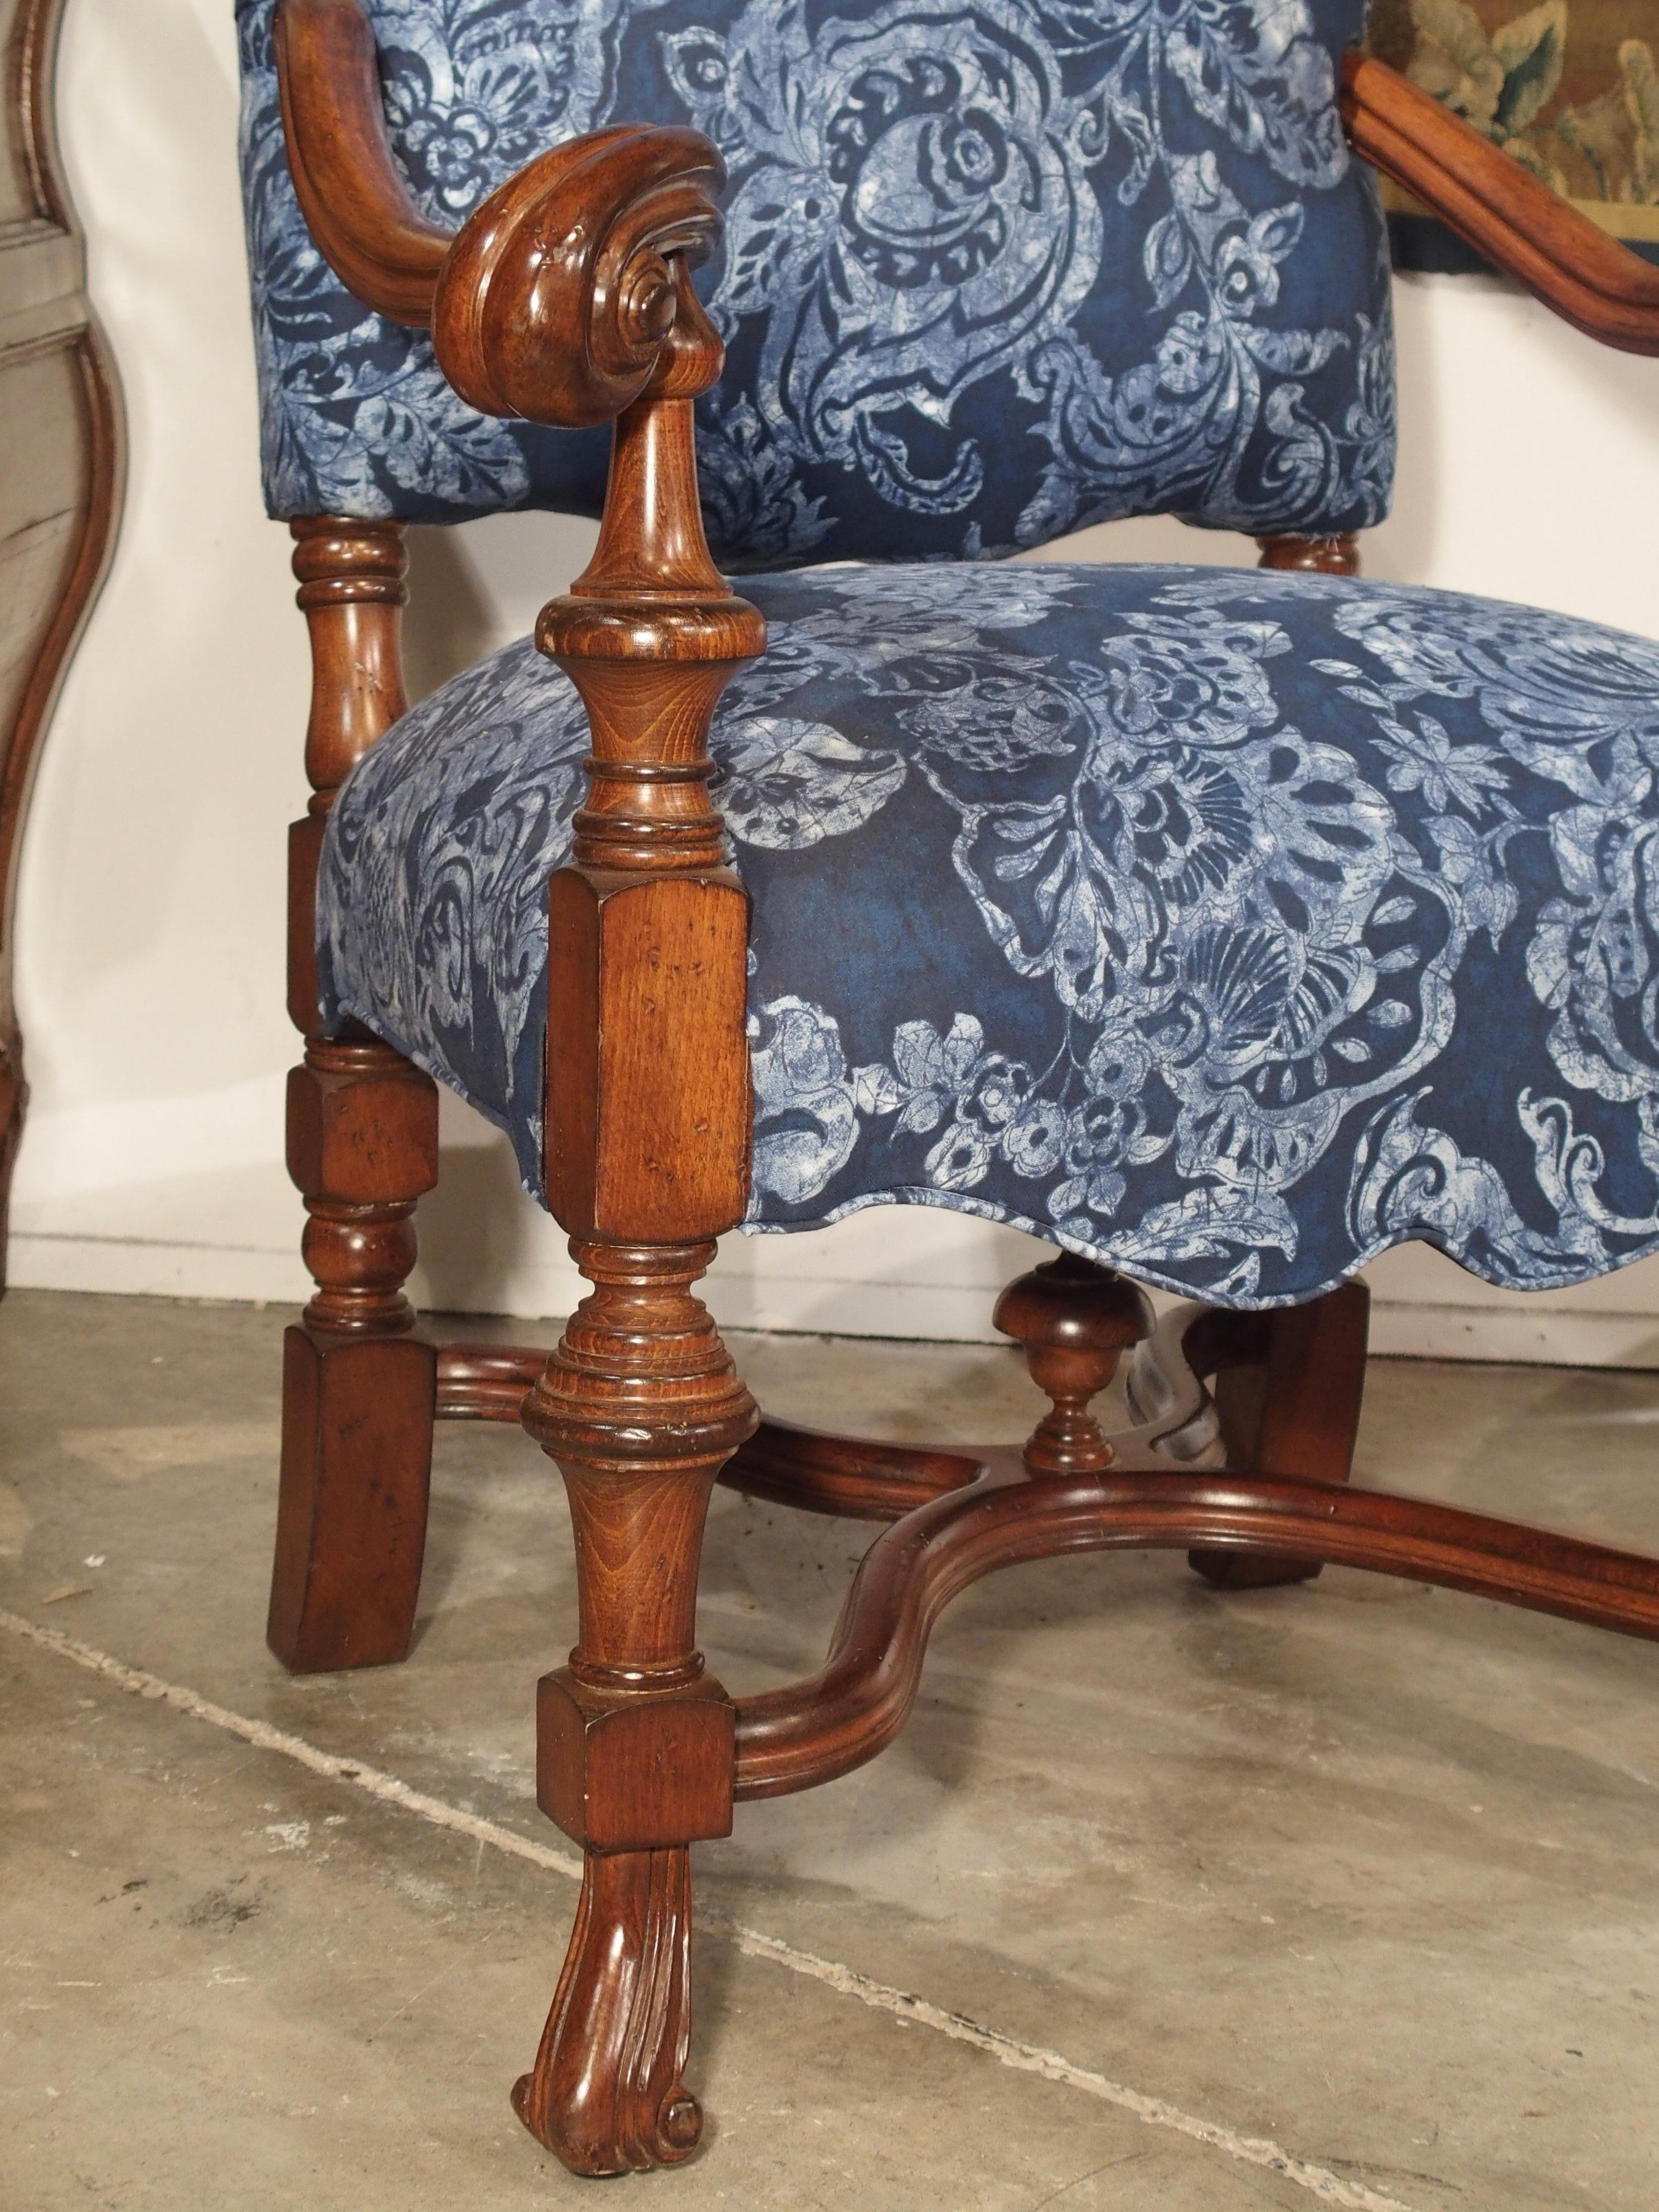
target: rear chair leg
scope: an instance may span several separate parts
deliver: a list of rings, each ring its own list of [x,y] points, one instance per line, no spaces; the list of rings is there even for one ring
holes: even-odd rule
[[[289,1080],[289,1165],[309,1213],[302,1250],[319,1289],[284,1341],[282,1481],[267,1641],[290,1671],[307,1672],[401,1661],[409,1650],[422,1559],[435,1407],[436,1349],[412,1334],[416,1318],[401,1288],[416,1260],[415,1200],[437,1181],[437,1097],[430,1078],[380,1043],[313,1041]]]
[[[319,1290],[284,1344],[283,1449],[276,1547],[267,1637],[272,1651],[294,1672],[401,1661],[409,1650],[423,1547],[435,1399],[435,1349],[414,1337],[415,1316],[401,1291],[416,1258],[413,1208],[437,1179],[437,1102],[432,1080],[392,1049],[368,1037],[340,1042],[323,1037],[315,949],[316,884],[326,817],[346,774],[406,708],[399,646],[406,560],[402,525],[311,516],[293,522],[294,566],[313,652],[313,686],[305,759],[314,796],[289,838],[289,1009],[307,1042],[303,1063],[289,1077],[287,1161],[310,1214],[302,1249]]]
[[[1267,1317],[1267,1351],[1265,1364],[1222,1370],[1212,1389],[1231,1470],[1342,1483],[1349,1480],[1361,1407],[1367,1352],[1369,1291],[1361,1283],[1349,1282],[1304,1306],[1275,1310]],[[1231,1590],[1310,1581],[1321,1571],[1319,1560],[1276,1553],[1199,1548],[1188,1553],[1189,1565],[1214,1587]]]

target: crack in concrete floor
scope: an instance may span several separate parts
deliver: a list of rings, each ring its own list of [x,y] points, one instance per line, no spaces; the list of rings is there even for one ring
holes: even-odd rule
[[[1300,2203],[1650,2212],[1659,2153],[1654,1653],[1617,1638],[1332,1571],[1312,1589],[1218,1601],[1170,1559],[1043,1563],[968,1594],[942,1625],[918,1710],[899,1745],[861,1776],[753,1811],[698,1867],[700,2026],[694,2058],[713,2125],[707,2153],[659,2182],[687,2212],[710,2205],[1214,2212]],[[163,1784],[142,1860],[137,1800],[70,1820],[76,1717],[32,1738],[27,1697],[3,1719],[26,1787],[0,1802],[0,1850],[64,1893],[53,1945],[1,2022],[0,2109],[35,2128],[19,2061],[87,1998],[88,2079],[126,2081],[106,2142],[64,2085],[41,2169],[23,2192],[32,2212],[94,2200],[129,2211],[198,2203],[234,2108],[201,2042],[211,2008],[267,2112],[258,2147],[227,2165],[240,2202],[261,2208],[532,2203],[575,2192],[503,2114],[503,2090],[545,2009],[577,1865],[533,1810],[529,1682],[561,1654],[572,1593],[556,1482],[510,1432],[444,1431],[417,1651],[406,1668],[291,1682],[258,1649],[272,1495],[274,1315],[22,1293],[0,1307],[0,1601],[25,1628],[0,1641],[147,1722],[121,1757]],[[1360,1475],[1623,1541],[1651,1541],[1653,1377],[1377,1366]],[[709,1528],[702,1638],[720,1676],[741,1692],[811,1668],[866,1533],[721,1496]],[[843,1425],[855,1390],[875,1433],[1020,1432],[1024,1383],[994,1351],[747,1339],[738,1357],[765,1401],[787,1418]],[[167,1838],[185,1817],[167,1972],[85,1948],[78,1929],[103,1893],[173,1875]],[[330,2074],[393,2117],[408,2099],[420,2157],[388,2118],[329,2136],[325,2088]],[[149,2070],[139,2082],[103,2009],[142,1996]],[[198,1784],[210,1755],[152,1746],[162,1721],[235,1752]],[[29,1940],[30,1881],[8,1875],[0,1923]],[[357,1887],[342,1840],[375,1820],[385,1829]],[[360,1923],[397,1966],[349,1965]],[[111,1859],[92,1896],[64,1848]],[[86,1589],[46,1627],[40,1600],[64,1584]],[[371,1801],[342,1828],[343,1782]]]
[[[1273,2141],[1246,2136],[1075,2064],[1058,2051],[1041,2048],[872,1978],[842,1962],[826,1960],[761,1931],[705,1911],[700,1917],[704,1932],[722,1936],[744,1954],[823,1984],[842,1996],[932,2030],[1020,2072],[1033,2073],[1122,2109],[1149,2125],[1163,2128],[1276,2174],[1310,2192],[1318,2202],[1358,2212],[1412,2212],[1402,2202],[1296,2156]],[[20,1615],[0,1610],[0,1630],[112,1681],[128,1693],[167,1703],[171,1708],[444,1828],[453,1830],[575,1883],[582,1879],[580,1860],[427,1794],[361,1760],[325,1752],[304,1739],[240,1714]],[[1055,2197],[1116,2161],[1109,2161],[1064,2185]]]

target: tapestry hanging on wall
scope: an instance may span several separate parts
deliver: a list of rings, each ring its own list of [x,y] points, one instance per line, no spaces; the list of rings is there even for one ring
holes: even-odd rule
[[[1607,229],[1651,261],[1659,256],[1659,0],[1548,0],[1517,13],[1511,0],[1372,0],[1368,40],[1371,51],[1444,103]],[[1486,268],[1484,260],[1398,187],[1383,184],[1395,267],[1411,270],[1462,272]]]

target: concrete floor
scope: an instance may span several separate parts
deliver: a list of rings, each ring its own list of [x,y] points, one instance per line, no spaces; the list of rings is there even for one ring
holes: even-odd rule
[[[1329,1570],[1313,1588],[1219,1598],[1165,1555],[1043,1562],[979,1585],[946,1615],[907,1733],[873,1767],[812,1795],[740,1810],[735,1838],[698,1852],[697,2036],[690,2075],[708,2112],[704,2148],[689,2167],[621,2185],[662,2207],[860,2208],[860,2212],[1253,2212],[1262,2206],[1641,2208],[1659,2202],[1659,1662],[1651,1647],[1407,1584]],[[531,1683],[570,1642],[574,1595],[562,1500],[540,1455],[510,1429],[443,1429],[418,1647],[405,1668],[289,1681],[261,1644],[277,1438],[276,1312],[15,1292],[0,1313],[0,2202],[21,2212],[83,2207],[380,2212],[592,2203],[517,2127],[505,2094],[533,2051],[575,1899],[567,1848],[532,1805]],[[1659,1376],[1378,1364],[1367,1401],[1360,1477],[1639,1544],[1659,1534],[1650,1466]],[[764,1402],[781,1414],[901,1437],[1017,1437],[1036,1403],[1013,1360],[991,1350],[752,1338],[738,1352]],[[714,1667],[739,1692],[816,1665],[865,1531],[719,1495],[707,1547],[702,1633]]]

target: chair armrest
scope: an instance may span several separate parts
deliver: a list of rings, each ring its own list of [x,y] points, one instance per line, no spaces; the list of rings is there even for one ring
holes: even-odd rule
[[[614,420],[651,386],[703,388],[718,374],[721,349],[683,273],[707,257],[719,236],[724,167],[709,141],[687,128],[621,125],[589,133],[539,155],[489,197],[457,233],[428,221],[415,206],[387,142],[374,31],[358,0],[282,0],[276,21],[276,46],[287,154],[301,208],[317,248],[349,290],[372,309],[404,324],[431,328],[441,367],[462,398],[482,411],[570,428]]]
[[[689,276],[719,237],[724,168],[712,144],[691,130],[620,125],[584,136],[535,157],[451,234],[415,208],[387,143],[374,34],[358,0],[280,0],[276,56],[289,166],[312,239],[343,282],[373,310],[431,331],[439,367],[463,399],[483,411],[559,427],[614,422],[611,471],[597,549],[580,578],[541,611],[535,641],[574,682],[593,740],[569,859],[550,884],[545,1179],[550,1207],[573,1237],[629,1247],[651,1283],[655,1244],[690,1282],[705,1264],[700,1243],[742,1219],[748,1188],[750,1076],[745,1034],[747,909],[710,794],[709,723],[726,682],[766,646],[763,619],[714,569],[703,532],[697,489],[693,402],[719,378],[724,349]]]
[[[357,0],[284,0],[275,19],[274,39],[287,155],[300,206],[314,242],[337,275],[360,301],[391,319],[423,328],[428,324],[436,283],[454,233],[427,220],[416,208],[392,155],[386,130],[374,32]]]
[[[1382,62],[1350,51],[1345,64],[1341,112],[1353,147],[1558,314],[1594,338],[1625,351],[1659,355],[1659,271],[1620,243],[1464,121]]]

